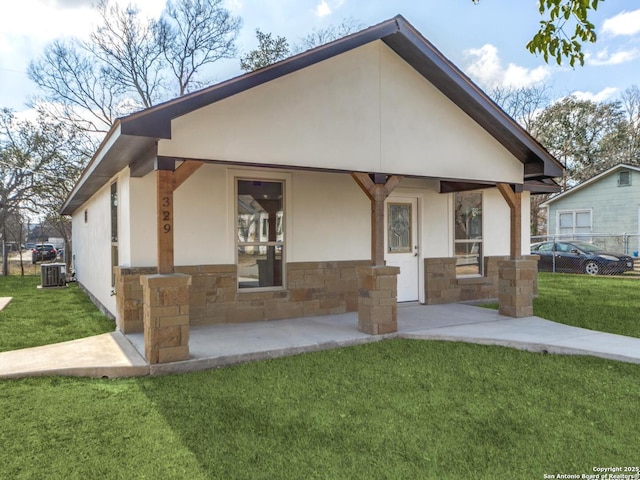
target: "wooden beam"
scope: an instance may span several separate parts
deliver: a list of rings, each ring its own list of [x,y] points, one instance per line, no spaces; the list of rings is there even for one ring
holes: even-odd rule
[[[508,204],[510,208],[514,208],[516,201],[515,192],[509,184],[500,183],[496,185],[503,197]]]
[[[157,180],[157,265],[159,274],[169,274],[174,273],[174,224],[173,197],[175,177],[175,172],[172,170],[156,170]]]
[[[440,193],[446,194],[447,193],[470,191],[488,188],[493,188],[496,186],[495,184],[479,183],[461,182],[453,181],[448,181],[440,180]]]
[[[174,191],[181,185],[196,171],[205,163],[202,161],[186,160],[175,170],[174,183]]]
[[[385,184],[375,184],[368,174],[354,171],[351,175],[371,201],[371,258],[373,265],[380,266],[385,264],[384,257],[384,220],[385,214],[384,201],[393,191],[401,181],[403,177],[399,176],[388,176]]]
[[[401,182],[403,178],[402,176],[392,175],[394,176],[389,176],[384,186],[385,186],[386,196],[390,195],[394,190]]]
[[[359,172],[354,172],[350,174],[366,195],[373,201],[373,193],[375,190],[375,185],[371,178],[370,178],[368,174]]]
[[[522,257],[522,192],[515,192],[509,184],[498,184],[497,187],[510,208],[510,255],[512,259],[518,259]]]

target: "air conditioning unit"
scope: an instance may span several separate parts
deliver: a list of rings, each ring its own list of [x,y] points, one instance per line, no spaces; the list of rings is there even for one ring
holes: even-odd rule
[[[50,263],[46,264],[41,264],[41,288],[52,287],[61,287],[66,286],[66,265],[63,263]]]

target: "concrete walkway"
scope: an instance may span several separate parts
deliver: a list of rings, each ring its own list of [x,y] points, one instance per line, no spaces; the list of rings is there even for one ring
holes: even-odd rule
[[[65,375],[107,377],[138,376],[182,372],[215,368],[220,366],[291,355],[394,338],[458,341],[510,347],[529,351],[568,354],[589,355],[632,363],[640,363],[640,339],[599,332],[563,325],[536,317],[516,319],[498,315],[497,311],[461,304],[431,305],[403,305],[398,308],[399,333],[377,336],[366,335],[357,330],[357,313],[265,322],[192,327],[190,334],[190,360],[158,365],[148,365],[143,358],[143,334],[124,335],[118,332],[53,345],[0,353],[0,378],[40,375]]]
[[[12,299],[12,297],[0,297],[0,311],[8,305]]]

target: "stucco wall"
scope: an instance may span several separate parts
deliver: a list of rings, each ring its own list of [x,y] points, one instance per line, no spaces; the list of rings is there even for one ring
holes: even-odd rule
[[[111,296],[111,248],[110,215],[110,195],[111,181],[101,189],[87,202],[75,212],[72,218],[73,255],[72,265],[76,272],[77,280],[95,296],[98,301],[115,316],[116,306],[115,296]],[[83,221],[85,209],[87,213],[87,222]]]
[[[286,182],[285,201],[286,262],[291,263],[366,260],[370,258],[370,201],[349,174],[264,169],[250,169],[206,164],[195,173],[175,192],[175,264],[180,266],[199,265],[235,265],[234,225],[235,221],[235,181],[236,177],[281,179]],[[76,211],[73,217],[75,260],[79,280],[114,314],[116,301],[111,295],[109,183],[84,206]],[[119,221],[120,267],[154,267],[157,261],[155,172],[140,178],[131,178],[126,170],[118,175],[119,195]],[[420,221],[419,241],[421,256],[427,259],[453,256],[453,194],[438,194],[439,183],[433,180],[405,178],[396,190],[397,195],[417,196]],[[497,189],[485,189],[483,217],[484,256],[509,255],[509,208]],[[528,248],[528,194],[524,193],[523,205],[523,254]],[[84,209],[88,211],[88,223],[84,223]]]
[[[381,172],[437,177],[501,181],[515,183],[522,182],[523,166],[506,149],[383,43],[377,41],[215,103],[172,121],[172,139],[159,141],[159,154],[169,156],[322,168],[354,171]]]
[[[234,221],[234,180],[237,176],[280,179],[286,181],[286,262],[362,260],[370,257],[370,201],[350,175],[316,172],[232,168],[220,165],[207,164],[203,166],[176,191],[174,200],[175,236],[175,265],[235,264]],[[453,195],[438,194],[438,181],[406,178],[394,192],[403,195],[416,195],[419,200],[420,228],[420,252],[426,257],[445,257],[453,255]],[[130,256],[121,255],[121,265],[128,267],[156,266],[157,247],[155,238],[156,220],[155,172],[140,179],[134,178],[120,184],[122,189],[129,183],[131,190],[128,195],[134,207],[130,212],[121,214],[121,221],[129,220],[128,228],[121,228],[123,234],[127,231],[131,232]],[[484,189],[483,193],[484,205],[484,251],[486,255],[504,255],[509,253],[509,208],[497,189]],[[526,191],[523,195],[523,253],[528,253],[529,235],[529,197]],[[127,195],[123,192],[121,206],[125,208]]]

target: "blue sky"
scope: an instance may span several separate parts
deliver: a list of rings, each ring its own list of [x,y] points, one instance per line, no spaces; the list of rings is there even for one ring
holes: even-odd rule
[[[241,53],[256,47],[255,29],[286,37],[292,45],[308,33],[351,18],[363,26],[373,25],[400,13],[441,51],[485,90],[498,86],[525,86],[543,83],[551,87],[553,97],[559,98],[574,93],[586,98],[601,100],[616,99],[623,90],[635,84],[640,85],[640,1],[603,0],[592,19],[597,28],[598,43],[586,46],[587,59],[584,67],[558,67],[528,53],[524,47],[536,30],[540,17],[537,10],[537,0],[482,0],[475,6],[471,0],[398,0],[390,1],[364,0],[227,0],[227,6],[244,20],[238,44]],[[45,45],[53,39],[68,35],[87,36],[95,20],[88,0],[21,0],[3,2],[0,8],[0,106],[22,111],[29,96],[38,92],[25,73],[29,61],[41,55]],[[208,73],[212,81],[220,81],[240,73],[239,60],[221,62]],[[165,0],[137,0],[137,4],[149,16],[159,15]]]

